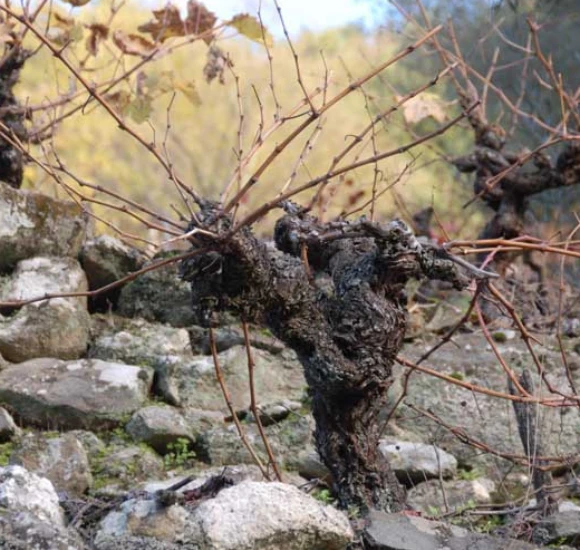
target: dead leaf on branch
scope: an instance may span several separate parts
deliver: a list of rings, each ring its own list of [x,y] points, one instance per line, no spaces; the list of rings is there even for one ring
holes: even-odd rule
[[[189,30],[189,33],[197,34],[201,34],[213,28],[217,20],[217,18],[215,14],[207,9],[203,4],[194,0],[189,0],[187,4],[187,12],[186,25]]]
[[[56,11],[52,12],[52,26],[57,27],[64,30],[70,30],[74,27],[75,23],[75,19],[74,18],[63,15]]]
[[[222,51],[219,47],[211,44],[207,52],[207,59],[203,71],[207,83],[211,83],[216,77],[221,85],[225,84],[225,68],[234,66],[227,54]]]
[[[155,44],[154,44],[142,36],[135,34],[130,34],[120,30],[116,30],[113,34],[113,41],[118,48],[124,53],[128,55],[133,55],[145,57],[155,52],[156,48]]]
[[[162,10],[153,10],[154,20],[138,27],[139,32],[149,33],[153,40],[162,42],[173,37],[180,37],[195,34],[202,34],[213,28],[217,19],[214,13],[210,11],[201,3],[194,0],[190,0],[187,4],[187,17],[183,20],[177,7],[169,3]]]
[[[407,123],[412,124],[418,123],[427,118],[432,118],[439,123],[444,123],[447,119],[447,111],[445,102],[442,101],[440,97],[435,94],[430,94],[425,92],[420,95],[410,99],[402,105],[402,109],[403,115]],[[395,96],[396,101],[400,101],[403,97]]]
[[[59,46],[65,46],[70,43],[82,40],[84,33],[84,29],[82,24],[76,22],[74,18],[63,15],[57,12],[53,12],[51,21],[52,25],[47,34],[47,38]]]
[[[94,56],[97,55],[99,46],[101,42],[107,39],[109,33],[109,29],[106,25],[98,23],[93,23],[86,26],[90,33],[86,41],[86,48],[89,53]]]
[[[122,90],[108,94],[104,98],[109,105],[122,117],[129,116],[135,123],[140,124],[146,121],[150,117],[152,110],[152,101],[151,97],[144,95],[134,95],[128,91]]]
[[[113,92],[108,94],[104,96],[105,101],[114,109],[117,114],[124,116],[127,108],[131,102],[131,93],[124,90]]]
[[[190,80],[178,80],[172,71],[163,71],[156,73],[146,73],[142,71],[138,73],[136,81],[136,90],[137,96],[150,98],[152,101],[167,93],[178,91],[184,95],[192,105],[199,106],[202,102],[196,86],[195,82]]]
[[[251,40],[265,45],[269,47],[273,46],[273,40],[272,36],[256,17],[246,14],[237,14],[234,18],[227,22],[227,25],[233,27],[242,35]]]
[[[155,20],[138,27],[139,32],[149,33],[154,41],[159,41],[163,42],[169,38],[184,35],[184,28],[178,8],[168,3],[163,9],[157,10],[152,10]]]

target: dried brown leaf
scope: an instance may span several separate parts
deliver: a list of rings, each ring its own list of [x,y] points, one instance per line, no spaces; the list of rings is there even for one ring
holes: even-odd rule
[[[74,27],[75,23],[75,18],[65,16],[55,11],[52,14],[52,22],[53,26],[62,29],[66,30],[70,30]]]
[[[118,91],[114,92],[105,95],[105,99],[110,106],[120,115],[124,115],[128,107],[131,102],[131,96],[130,92],[123,90]]]
[[[178,8],[171,4],[167,4],[162,10],[154,10],[153,14],[156,19],[138,27],[139,32],[149,33],[154,41],[164,41],[172,37],[184,36],[187,34],[185,24],[182,20]]]
[[[120,30],[116,30],[113,35],[113,41],[118,48],[124,53],[128,55],[147,56],[154,52],[157,46],[142,36],[135,34],[130,34]]]
[[[217,20],[217,18],[215,14],[207,9],[202,3],[195,0],[189,0],[187,4],[187,16],[185,22],[187,34],[201,34],[213,28]]]
[[[107,39],[109,33],[109,29],[106,25],[98,23],[94,23],[86,26],[90,33],[86,41],[86,49],[91,55],[96,56],[98,52],[98,48],[101,42]]]

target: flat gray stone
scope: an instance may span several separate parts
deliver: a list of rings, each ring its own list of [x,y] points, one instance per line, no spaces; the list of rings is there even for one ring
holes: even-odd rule
[[[148,365],[155,371],[153,393],[167,403],[176,406],[181,404],[175,371],[181,366],[189,364],[193,359],[188,333],[185,329],[157,323],[151,323],[141,319],[129,319],[114,315],[92,315],[91,320],[92,341],[89,352],[90,357],[133,364]]]
[[[293,401],[300,401],[304,396],[306,385],[302,366],[293,355],[284,353],[274,355],[264,350],[253,348],[255,389],[258,405],[288,400]],[[213,358],[205,356],[195,356],[190,362],[178,364],[175,370],[175,376],[183,406],[205,410],[220,411],[225,415],[229,414],[222,392],[216,379]],[[218,354],[218,358],[222,372],[226,380],[233,406],[237,410],[246,409],[248,405],[248,377],[247,354],[245,346],[236,346]]]
[[[364,533],[364,539],[370,549],[375,550],[516,550],[535,550],[536,546],[520,541],[473,533],[453,525],[437,521],[431,521],[421,517],[401,514],[390,514],[374,510],[368,516],[369,521]]]
[[[114,427],[125,423],[130,415],[147,401],[152,381],[152,371],[135,366],[96,360],[65,361],[43,358],[12,365],[0,371],[0,402],[10,409],[22,424],[37,426],[52,429],[89,429],[96,430]]]
[[[452,455],[433,445],[406,441],[382,440],[379,444],[379,450],[389,462],[400,482],[406,485],[413,485],[429,479],[442,477],[446,479],[453,477],[457,469],[457,460]]]

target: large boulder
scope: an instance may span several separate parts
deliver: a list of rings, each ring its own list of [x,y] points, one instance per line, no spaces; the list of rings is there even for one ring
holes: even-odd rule
[[[177,504],[165,506],[154,500],[129,500],[122,504],[119,510],[109,513],[101,523],[94,542],[98,550],[111,550],[115,548],[140,548],[136,544],[152,538],[167,544],[158,548],[174,548],[181,544],[189,548],[201,548],[207,550],[293,550],[307,548],[311,550],[343,550],[353,538],[353,532],[347,517],[336,509],[322,504],[293,486],[280,483],[245,481],[234,486],[221,490],[216,497],[203,501],[192,511]]]
[[[41,255],[77,257],[85,237],[88,217],[84,214],[79,206],[73,202],[57,200],[41,194],[15,189],[0,183],[0,272],[11,269],[21,260]]]
[[[47,301],[34,302],[21,307],[17,312],[7,316],[0,315],[0,351],[5,358],[12,362],[20,362],[39,357],[55,357],[63,359],[76,359],[86,352],[89,334],[89,319],[86,297],[72,297],[70,298],[54,298]],[[27,300],[47,294],[84,292],[88,289],[85,275],[77,261],[71,258],[36,257],[19,262],[16,269],[0,288],[0,301]]]
[[[342,550],[353,538],[353,532],[346,515],[332,507],[323,505],[293,486],[275,482],[271,483],[246,481],[232,487],[223,490],[214,498],[201,503],[192,514],[200,540],[205,542],[207,550],[273,550],[281,548],[292,550],[307,548],[311,550]]]
[[[0,400],[23,424],[44,427],[66,429],[89,429],[96,430],[115,427],[125,423],[133,412],[142,407],[148,397],[152,381],[152,372],[141,367],[96,360],[63,361],[56,359],[41,358],[8,367],[0,371]]]
[[[50,523],[61,527],[65,526],[64,514],[59,505],[59,497],[50,481],[26,470],[20,466],[13,465],[8,467],[0,468],[0,509],[15,512],[28,512],[41,521]]]
[[[10,457],[10,464],[20,465],[26,469],[50,480],[57,491],[66,493],[73,497],[78,497],[85,493],[91,486],[93,481],[89,466],[87,453],[81,442],[72,433],[65,433],[58,437],[48,437],[37,434],[28,434],[19,441]]]
[[[26,470],[20,466],[11,466],[0,469],[0,547],[4,550],[82,550],[85,546],[76,532],[66,528],[64,514],[59,504],[59,497],[50,481]]]

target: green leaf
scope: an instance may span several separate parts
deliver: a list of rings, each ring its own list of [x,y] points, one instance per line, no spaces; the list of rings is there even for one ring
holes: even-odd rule
[[[272,36],[265,27],[263,27],[257,18],[248,14],[238,14],[226,24],[234,28],[241,34],[253,41],[267,45],[270,48],[273,44],[273,40]]]
[[[141,124],[146,121],[147,121],[151,114],[152,110],[151,99],[146,96],[141,96],[135,98],[128,106],[126,110],[126,114],[137,124]]]

